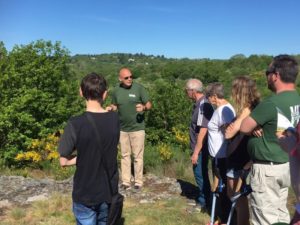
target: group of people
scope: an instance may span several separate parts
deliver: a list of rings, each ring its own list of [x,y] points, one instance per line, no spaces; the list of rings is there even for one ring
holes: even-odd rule
[[[223,85],[219,82],[208,84],[205,90],[201,81],[197,79],[189,79],[186,84],[186,92],[189,98],[194,100],[190,132],[191,161],[193,165],[194,176],[199,189],[199,194],[196,207],[201,210],[208,210],[211,206],[211,199],[210,182],[208,178],[208,154],[212,160],[212,171],[218,171],[220,179],[226,186],[219,195],[220,210],[217,214],[221,224],[226,224],[228,219],[231,206],[230,198],[236,193],[239,177],[245,182],[245,170],[251,167],[249,175],[252,191],[248,199],[245,195],[238,199],[236,207],[236,220],[238,225],[245,225],[250,224],[250,217],[252,225],[263,225],[279,223],[290,223],[289,213],[287,207],[288,189],[290,185],[290,166],[292,185],[295,191],[297,199],[296,211],[291,223],[293,225],[300,224],[300,182],[299,178],[300,156],[300,137],[296,127],[300,118],[300,98],[295,85],[298,72],[298,64],[293,57],[286,55],[281,55],[274,57],[266,72],[267,86],[275,94],[261,101],[259,93],[254,80],[247,76],[240,76],[235,78],[232,83],[231,94],[232,105],[225,98]]]
[[[239,76],[232,81],[231,103],[225,99],[224,86],[219,82],[208,84],[205,90],[201,81],[197,79],[191,79],[187,81],[185,89],[187,96],[195,102],[192,111],[192,117],[189,132],[190,136],[191,160],[195,179],[199,189],[199,195],[196,200],[197,206],[200,210],[208,210],[211,206],[211,183],[209,179],[208,159],[212,159],[213,171],[219,170],[220,179],[226,185],[219,197],[221,209],[217,214],[221,224],[226,224],[231,206],[230,198],[234,195],[238,180],[245,171],[245,165],[251,165],[250,182],[253,191],[248,199],[245,195],[238,199],[236,210],[236,220],[238,225],[245,225],[250,224],[250,218],[253,225],[272,224],[278,222],[290,223],[290,217],[286,206],[290,181],[290,167],[293,187],[297,197],[296,209],[292,224],[300,224],[300,181],[299,177],[300,157],[300,135],[295,128],[300,118],[300,98],[295,88],[295,84],[298,72],[298,65],[295,59],[287,55],[279,55],[273,59],[266,72],[268,88],[276,94],[261,101],[255,82],[249,76]],[[107,84],[103,76],[93,73],[89,74],[83,78],[80,87],[80,95],[85,98],[86,106],[86,112],[69,120],[59,143],[60,162],[61,166],[76,165],[72,197],[73,201],[73,211],[77,224],[97,224],[102,225],[106,224],[107,217],[112,195],[118,192],[118,184],[119,178],[117,161],[118,143],[121,148],[121,188],[128,190],[132,188],[139,190],[143,187],[143,160],[145,133],[144,112],[152,108],[148,93],[143,86],[133,81],[132,72],[127,68],[122,68],[119,73],[120,84],[114,89],[111,96],[113,104],[104,108],[103,103],[107,96]],[[134,170],[132,176],[132,159],[133,157]]]

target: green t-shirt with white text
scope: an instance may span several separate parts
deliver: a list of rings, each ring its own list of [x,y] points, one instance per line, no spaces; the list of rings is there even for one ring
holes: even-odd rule
[[[112,96],[112,104],[117,105],[118,109],[119,117],[120,119],[121,131],[128,132],[143,130],[145,129],[144,117],[144,113],[136,112],[136,104],[144,104],[149,101],[149,97],[148,93],[145,88],[141,85],[137,83],[133,83],[130,88],[126,88],[119,84],[113,91]]]
[[[257,137],[251,136],[248,142],[248,151],[250,156],[254,161],[259,160],[282,163],[289,161],[287,153],[280,147],[276,136],[276,132],[282,129],[282,123],[281,118],[286,118],[286,128],[290,126],[295,127],[299,120],[300,116],[300,99],[299,94],[295,91],[284,91],[268,98],[263,101],[251,112],[250,116],[262,127],[263,131],[263,137]]]

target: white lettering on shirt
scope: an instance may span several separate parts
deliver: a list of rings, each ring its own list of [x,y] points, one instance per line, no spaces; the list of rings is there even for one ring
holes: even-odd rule
[[[300,118],[300,105],[296,105],[294,106],[290,106],[291,118],[291,122],[295,127],[298,122],[299,122]]]

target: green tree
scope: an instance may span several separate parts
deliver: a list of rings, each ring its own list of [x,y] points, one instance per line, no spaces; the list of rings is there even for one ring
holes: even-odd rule
[[[15,154],[26,150],[32,139],[40,138],[56,131],[70,116],[78,111],[78,84],[72,80],[72,76],[67,65],[69,58],[68,51],[57,42],[53,44],[48,41],[39,40],[30,44],[22,46],[15,46],[12,51],[8,54],[4,67],[1,67],[0,82],[1,93],[0,106],[0,157],[4,160],[7,165],[13,165]]]
[[[173,83],[167,82],[163,80],[157,80],[154,84],[150,92],[151,96],[151,100],[153,104],[152,108],[147,116],[147,136],[148,140],[154,144],[161,141],[171,141],[167,139],[173,139],[172,129],[176,127],[180,127],[184,129],[188,133],[188,127],[191,114],[191,103],[185,94],[183,86],[184,86],[183,82],[179,83]]]

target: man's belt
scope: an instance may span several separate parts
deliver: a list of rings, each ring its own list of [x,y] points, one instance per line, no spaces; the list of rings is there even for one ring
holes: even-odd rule
[[[263,160],[253,160],[253,163],[256,164],[272,165],[276,165],[288,163],[286,162],[275,162]]]

